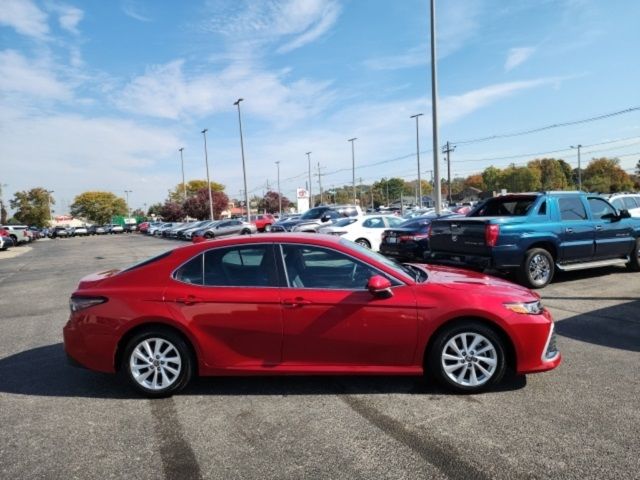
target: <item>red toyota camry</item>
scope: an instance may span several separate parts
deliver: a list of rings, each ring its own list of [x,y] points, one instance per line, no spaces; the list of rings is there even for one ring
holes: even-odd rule
[[[401,265],[348,241],[323,235],[266,234],[216,240],[175,249],[123,270],[111,270],[84,277],[70,299],[71,315],[64,329],[64,345],[71,362],[100,372],[122,372],[134,388],[151,397],[167,396],[181,390],[194,375],[356,374],[411,375],[427,374],[455,392],[477,392],[491,387],[501,380],[507,368],[523,374],[554,369],[562,360],[556,348],[553,320],[536,293],[514,284],[478,273],[451,268],[409,264]]]

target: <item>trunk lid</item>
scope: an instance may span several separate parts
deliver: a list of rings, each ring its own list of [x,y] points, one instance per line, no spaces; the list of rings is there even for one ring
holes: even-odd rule
[[[94,273],[86,276],[81,279],[78,286],[77,290],[82,290],[94,288],[100,284],[104,281],[114,276],[121,271],[118,269],[112,269],[106,271]]]

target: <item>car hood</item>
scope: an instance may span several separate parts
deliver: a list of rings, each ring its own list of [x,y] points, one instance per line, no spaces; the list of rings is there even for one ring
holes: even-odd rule
[[[539,300],[540,296],[527,288],[499,278],[481,273],[452,267],[431,265],[416,264],[412,264],[419,268],[426,270],[429,276],[425,286],[431,283],[438,284],[454,290],[463,290],[475,295],[488,295],[505,297],[506,300],[515,301],[525,301],[529,302]]]

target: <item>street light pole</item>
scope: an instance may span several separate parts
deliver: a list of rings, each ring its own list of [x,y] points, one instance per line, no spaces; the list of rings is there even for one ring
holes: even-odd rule
[[[352,150],[352,176],[353,196],[353,200],[355,206],[356,204],[356,194],[355,173],[355,156],[354,143],[356,139],[357,141],[357,137],[355,137],[348,140],[351,144]]]
[[[248,193],[246,176],[245,159],[243,141],[243,137],[241,117],[240,103],[244,98],[240,98],[233,104],[237,106],[238,112],[239,128],[240,134],[241,152],[242,160],[243,176],[245,196],[245,201],[247,208],[247,221],[250,222],[251,220],[251,213]]]
[[[126,199],[127,217],[129,218],[131,217],[129,205],[129,193],[133,193],[132,192],[131,190],[125,190]]]
[[[55,192],[53,191],[47,191],[47,197],[48,217],[48,226],[51,226],[52,222],[51,205],[51,194]]]
[[[423,203],[422,202],[421,174],[420,159],[419,133],[419,117],[424,114],[420,113],[409,117],[411,118],[415,118],[416,122],[416,144],[417,166],[417,180],[418,186],[417,190],[418,198],[416,202],[419,208],[422,208]]]
[[[279,167],[280,161],[276,161],[277,169],[277,184],[278,192],[279,208],[279,212],[280,218],[282,215],[282,199],[280,187],[280,169]]]
[[[435,0],[430,0],[431,52],[431,71],[432,101],[433,157],[435,184],[435,212],[440,215],[442,206],[439,161],[439,153],[438,124],[437,105],[438,101],[437,84],[437,67],[436,44],[436,35]]]
[[[572,146],[569,148],[576,149],[577,149],[578,165],[578,186],[580,191],[582,191],[581,169],[581,150],[582,146],[583,145],[579,144],[576,146]]]
[[[209,199],[210,213],[210,220],[212,221],[214,220],[213,205],[212,198],[211,185],[209,173],[208,157],[207,146],[207,140],[206,133],[209,129],[204,128],[201,133],[203,134],[204,142],[205,163],[206,167],[207,185]]]
[[[308,160],[308,177],[309,199],[310,203],[309,208],[313,208],[312,184],[311,162],[310,157],[310,156],[312,152],[306,152],[306,153]]]
[[[186,187],[184,169],[183,152],[184,148],[183,147],[179,148],[179,149],[181,160],[182,177],[184,201],[186,202],[187,198],[187,194]]]

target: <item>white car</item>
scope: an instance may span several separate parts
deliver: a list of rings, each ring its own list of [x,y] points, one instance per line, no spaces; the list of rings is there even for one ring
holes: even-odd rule
[[[0,227],[8,231],[10,236],[13,240],[16,246],[23,243],[30,243],[31,239],[26,232],[28,227],[25,225],[5,225]]]
[[[88,235],[88,231],[86,227],[76,227],[74,230],[73,235],[76,236],[86,236]]]
[[[628,210],[632,217],[640,217],[640,194],[633,194],[622,193],[618,194],[613,194],[608,197],[609,202],[618,210]]]
[[[389,228],[395,228],[405,221],[403,218],[393,215],[371,215],[363,217],[342,219],[331,225],[319,228],[319,233],[338,235],[348,240],[375,251],[379,250],[382,238],[382,233]]]

